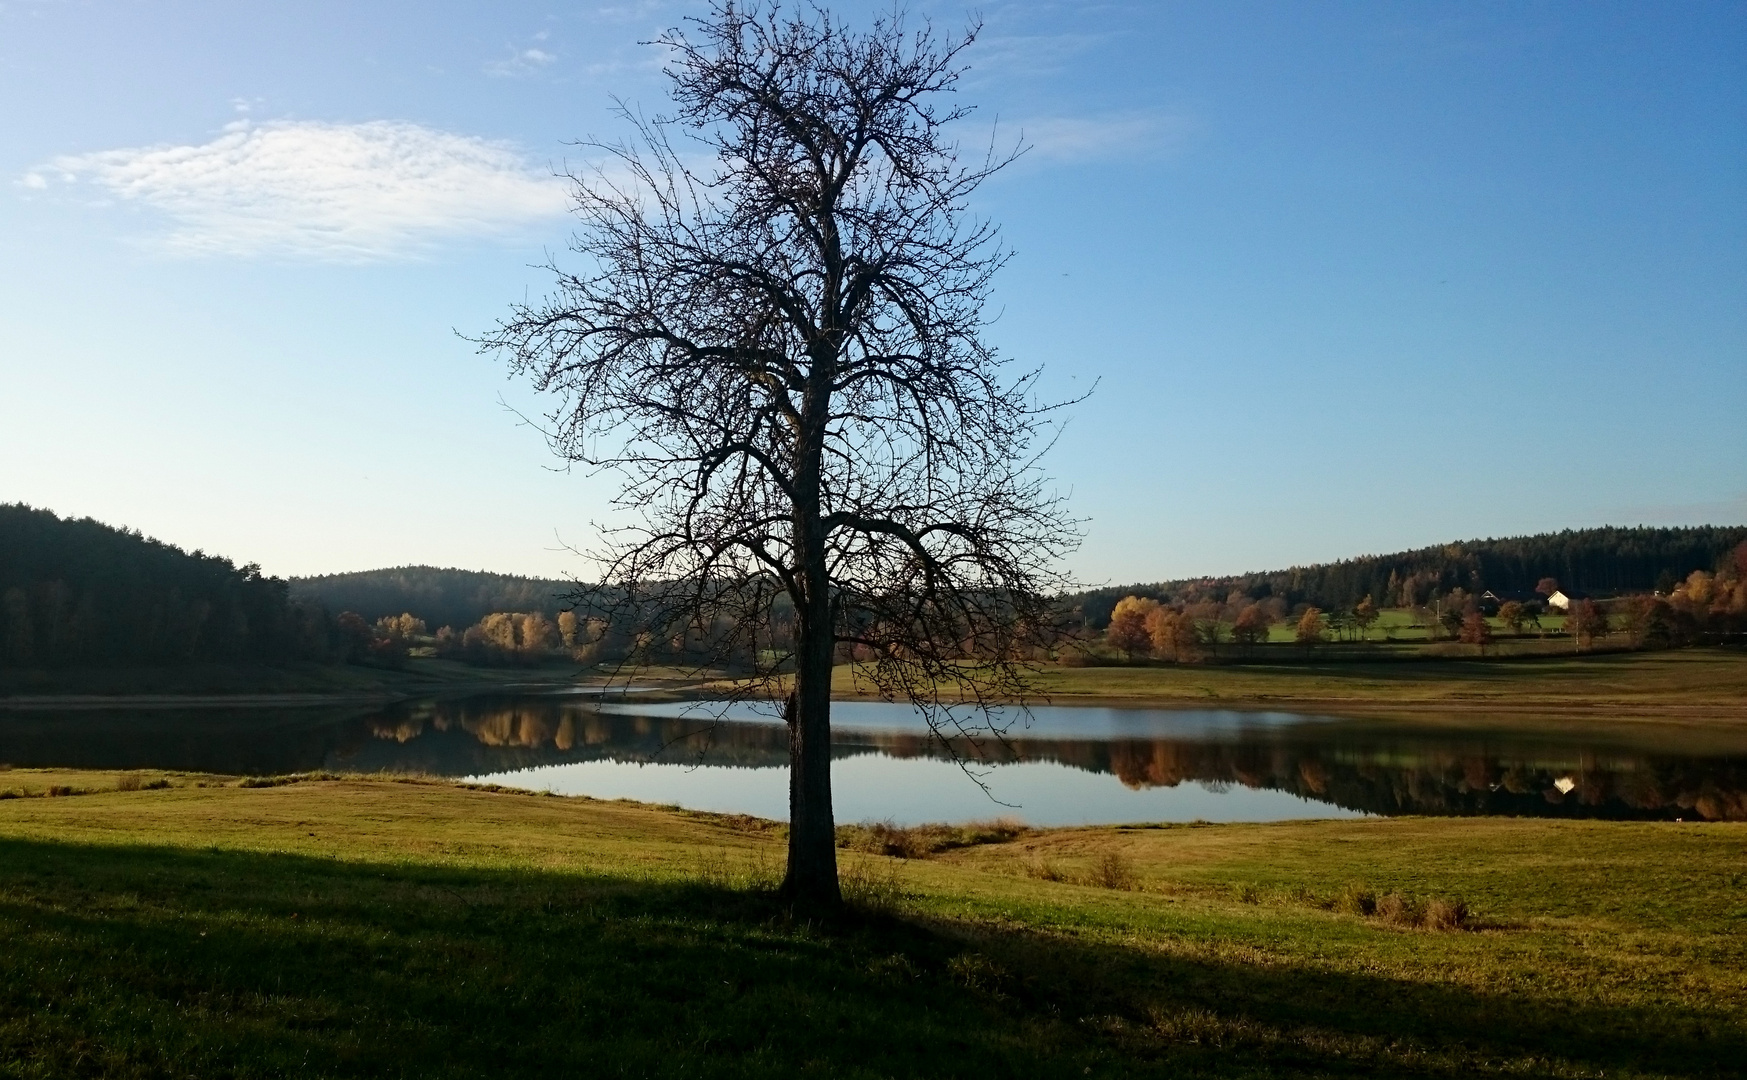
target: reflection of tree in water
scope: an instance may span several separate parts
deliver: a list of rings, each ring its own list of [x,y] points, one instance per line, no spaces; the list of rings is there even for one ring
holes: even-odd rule
[[[1695,817],[1707,820],[1747,820],[1747,769],[1732,760],[1586,753],[1540,748],[1438,746],[1434,736],[1403,746],[1241,742],[1219,743],[1124,741],[1107,744],[1109,770],[1131,787],[1171,785],[1187,780],[1222,780],[1275,790],[1379,814],[1490,815],[1649,818]]]
[[[594,760],[744,767],[787,767],[787,730],[777,724],[711,723],[708,714],[678,719],[601,713],[593,704],[572,699],[500,697],[412,703],[367,713],[354,709],[93,710],[0,714],[0,762],[17,766],[110,769],[154,768],[256,775],[326,769],[472,775]],[[1494,815],[1747,820],[1747,758],[1576,749],[1572,743],[1453,735],[1424,730],[1382,732],[1316,724],[1261,731],[1251,729],[1223,739],[1070,739],[1026,737],[959,751],[990,764],[1017,761],[1053,762],[1111,776],[1136,789],[1193,782],[1279,790],[1314,800],[1379,814]],[[898,758],[945,757],[945,748],[922,733],[842,731],[833,752],[840,757],[876,753]]]
[[[1131,788],[1173,786],[1186,782],[1271,789],[1376,814],[1492,815],[1747,820],[1747,768],[1733,759],[1574,751],[1568,744],[1492,743],[1422,731],[1363,739],[1318,727],[1263,733],[1247,732],[1237,739],[1092,739],[1019,738],[960,752],[989,764],[1042,760],[1115,776]],[[707,714],[681,719],[600,713],[588,704],[536,699],[429,703],[380,715],[367,722],[377,741],[397,744],[392,755],[357,746],[345,767],[368,767],[367,759],[382,757],[379,768],[412,769],[448,774],[490,772],[585,760],[708,764],[713,766],[780,767],[787,763],[786,730],[775,724],[712,723]],[[921,733],[846,731],[835,748],[838,757],[874,752],[897,758],[948,756],[940,742]]]

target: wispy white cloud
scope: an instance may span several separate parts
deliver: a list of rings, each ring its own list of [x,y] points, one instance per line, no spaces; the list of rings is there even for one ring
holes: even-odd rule
[[[1032,77],[1058,72],[1086,53],[1109,40],[1109,34],[1077,32],[1035,34],[986,34],[980,37],[975,47],[966,57],[970,66],[970,79],[974,84],[990,78],[1004,79],[1019,75]]]
[[[557,54],[538,47],[510,50],[509,55],[486,64],[484,69],[487,74],[496,77],[517,77],[533,74],[546,68],[557,60]],[[545,41],[545,34],[536,35],[537,40]]]
[[[177,254],[274,255],[342,261],[373,260],[411,255],[442,239],[502,234],[565,212],[566,194],[563,182],[531,168],[521,154],[506,144],[395,121],[342,124],[297,121],[237,122],[207,144],[120,149],[58,158],[22,177],[25,187],[96,190],[102,197],[147,207],[166,215],[173,226],[153,242]]]
[[[1028,156],[1035,160],[1063,163],[1172,152],[1181,148],[1193,131],[1193,124],[1185,118],[1151,113],[1096,116],[1035,117],[1017,125],[1024,138],[1033,148]]]

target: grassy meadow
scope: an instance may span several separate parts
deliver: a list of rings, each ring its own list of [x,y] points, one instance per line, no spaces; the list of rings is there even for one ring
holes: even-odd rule
[[[1173,664],[1091,667],[1040,666],[1035,684],[1051,704],[1118,702],[1144,705],[1325,710],[1345,714],[1462,719],[1467,722],[1516,722],[1526,716],[1604,721],[1632,719],[1664,723],[1679,720],[1732,725],[1747,721],[1747,650],[1715,648],[1655,652],[1596,653],[1535,658],[1492,658],[1219,664]],[[852,668],[838,668],[836,691],[853,697],[858,687]]]
[[[771,896],[784,850],[780,824],[633,804],[472,789],[441,782],[342,777],[277,784],[228,776],[0,771],[0,818],[0,1076],[1048,1076],[1727,1076],[1747,1061],[1747,826],[1414,818],[1242,825],[1027,830],[1004,826],[841,830],[851,913],[833,924],[794,921]]]

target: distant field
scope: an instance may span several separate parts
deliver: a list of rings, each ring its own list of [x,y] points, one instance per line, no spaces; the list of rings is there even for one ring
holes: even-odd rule
[[[1571,655],[1530,659],[1405,660],[1082,667],[1043,666],[1036,677],[1040,691],[1056,704],[1095,700],[1123,700],[1149,704],[1308,707],[1408,715],[1423,711],[1444,711],[1581,715],[1596,719],[1651,717],[1747,721],[1747,652],[1721,649],[1692,649],[1672,651]],[[855,683],[848,667],[838,669],[838,692],[852,694]]]
[[[0,800],[0,1076],[1124,1076],[1217,1077],[1298,1075],[1725,1076],[1747,1057],[1747,827],[1726,825],[1427,819],[1043,831],[909,860],[846,851],[846,871],[860,914],[839,926],[794,923],[768,895],[783,852],[780,825],[640,806],[356,778],[243,789],[222,778],[177,776],[165,790],[116,791],[116,774],[0,772],[0,790],[101,789],[106,793]],[[1467,902],[1466,930],[1410,928],[1414,908]]]

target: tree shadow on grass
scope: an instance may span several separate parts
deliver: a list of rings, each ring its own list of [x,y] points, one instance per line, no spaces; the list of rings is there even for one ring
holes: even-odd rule
[[[768,893],[725,885],[523,869],[483,870],[335,860],[293,855],[3,840],[0,855],[0,1075],[225,1076],[995,1076],[1469,1074],[1558,1060],[1574,1071],[1653,1066],[1658,1072],[1716,1076],[1747,1054],[1739,1032],[1637,1011],[1577,1006],[1555,1013],[1524,1007],[1524,999],[1357,975],[1171,959],[1132,949],[862,915],[828,927],[794,922]]]

